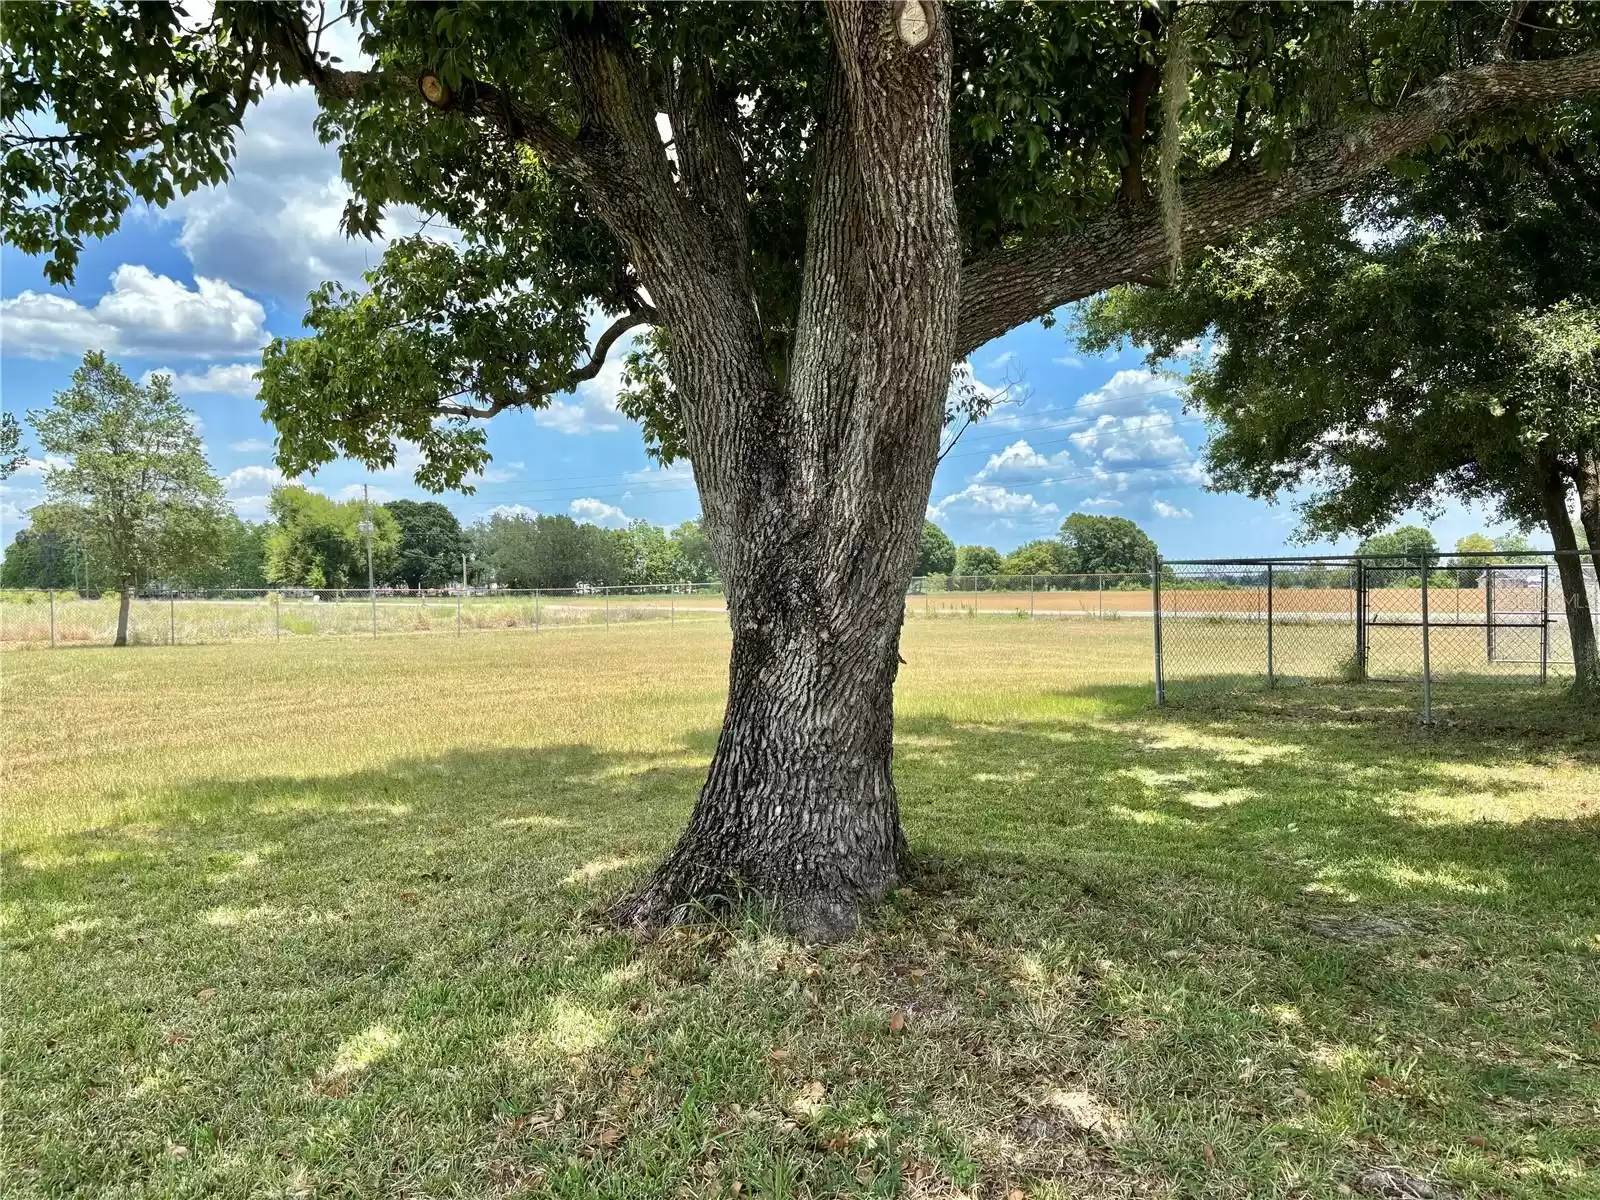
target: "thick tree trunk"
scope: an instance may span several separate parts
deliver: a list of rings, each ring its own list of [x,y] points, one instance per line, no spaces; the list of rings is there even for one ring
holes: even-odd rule
[[[1584,575],[1583,565],[1567,504],[1566,483],[1553,454],[1543,451],[1540,456],[1540,496],[1557,561],[1558,573],[1573,655],[1575,676],[1574,689],[1585,696],[1600,691],[1600,658]]]
[[[891,771],[892,698],[903,597],[873,585],[882,598],[871,612],[851,611],[836,604],[793,604],[793,597],[747,589],[734,635],[728,703],[717,750],[688,829],[647,886],[618,905],[617,916],[630,924],[652,926],[682,922],[707,912],[714,916],[751,899],[771,908],[781,925],[806,941],[833,941],[855,929],[859,906],[879,900],[902,876],[906,854]]]
[[[688,828],[652,879],[613,911],[628,926],[656,928],[751,897],[771,906],[783,926],[807,941],[832,941],[854,930],[860,906],[878,900],[900,877],[906,856],[891,773],[892,699],[905,597],[936,462],[959,306],[959,246],[949,155],[950,41],[939,5],[911,0],[901,4],[831,5],[834,65],[818,147],[794,346],[781,382],[765,369],[756,322],[740,318],[722,290],[648,285],[671,335],[673,376],[685,398],[685,423],[705,519],[728,586],[733,645],[728,705],[718,748]],[[685,173],[713,203],[737,163],[713,145],[684,140]],[[704,258],[728,241],[712,229]],[[742,279],[742,264],[722,278]]]
[[[128,636],[132,589],[132,579],[124,577],[118,580],[119,597],[118,622],[114,646],[123,647],[128,646]]]

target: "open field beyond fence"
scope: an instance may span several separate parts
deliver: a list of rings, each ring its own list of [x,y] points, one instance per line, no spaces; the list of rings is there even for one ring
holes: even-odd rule
[[[607,636],[293,639],[270,653],[253,644],[6,655],[0,1060],[7,1080],[0,1169],[7,1196],[871,1197],[1322,1197],[1343,1194],[1369,1169],[1390,1165],[1461,1197],[1592,1197],[1599,1170],[1600,760],[1595,715],[1526,683],[1441,694],[1435,728],[1418,727],[1411,687],[1318,685],[1236,693],[1206,688],[1151,708],[1147,621],[909,621],[899,685],[896,772],[916,873],[851,941],[807,950],[748,925],[635,941],[597,920],[607,901],[638,880],[681,829],[714,743],[727,676],[723,623],[623,625]]]

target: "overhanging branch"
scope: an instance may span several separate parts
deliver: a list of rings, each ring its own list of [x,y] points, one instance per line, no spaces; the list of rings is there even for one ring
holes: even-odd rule
[[[1418,149],[1444,129],[1498,109],[1557,101],[1600,90],[1600,52],[1556,60],[1498,61],[1445,75],[1404,102],[1395,112],[1372,117],[1353,130],[1309,138],[1296,150],[1295,165],[1273,178],[1259,168],[1223,167],[1183,190],[1183,242],[1189,246],[1215,243],[1255,223],[1283,213],[1308,200],[1340,193],[1396,156]],[[1077,233],[1009,247],[970,262],[964,268],[956,355],[959,359],[1010,329],[1110,287],[1158,274],[1168,249],[1159,206],[1149,202],[1113,211]]]
[[[449,402],[449,398],[442,399],[437,407],[439,414],[474,419],[487,419],[511,408],[523,406],[559,393],[570,391],[582,382],[595,378],[604,367],[608,354],[617,341],[632,328],[657,322],[657,312],[647,306],[620,316],[598,337],[586,363],[570,372],[558,385],[542,391],[529,391],[497,399],[485,406]]]

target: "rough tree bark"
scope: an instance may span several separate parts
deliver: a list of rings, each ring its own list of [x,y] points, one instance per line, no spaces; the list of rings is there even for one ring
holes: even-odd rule
[[[1597,580],[1600,580],[1600,448],[1586,448],[1579,451],[1576,460],[1576,480],[1579,502],[1579,518],[1588,543],[1590,563]]]
[[[1584,574],[1582,559],[1567,504],[1566,480],[1554,452],[1542,450],[1539,457],[1539,495],[1557,559],[1557,569],[1574,661],[1574,690],[1586,696],[1600,690],[1600,658]]]

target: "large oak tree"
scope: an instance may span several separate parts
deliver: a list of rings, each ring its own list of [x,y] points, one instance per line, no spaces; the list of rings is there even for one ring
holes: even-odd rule
[[[338,143],[355,198],[346,219],[352,233],[373,232],[386,204],[414,203],[459,231],[459,241],[397,241],[360,295],[330,285],[312,299],[308,338],[271,348],[262,391],[286,471],[307,470],[340,454],[386,464],[399,437],[424,448],[423,484],[454,486],[485,459],[479,420],[547,399],[595,373],[626,331],[650,327],[629,360],[629,405],[662,455],[688,455],[729,600],[733,647],[724,730],[688,831],[649,882],[617,906],[618,919],[649,927],[749,892],[770,900],[799,935],[835,938],[903,875],[906,853],[891,775],[891,697],[904,599],[939,448],[952,367],[988,339],[1114,284],[1161,275],[1176,245],[1219,238],[1308,198],[1339,193],[1392,157],[1449,137],[1494,139],[1543,129],[1536,107],[1600,88],[1595,11],[1581,5],[956,4],[878,1],[822,4],[352,4],[371,68],[352,70],[318,52],[319,9],[219,3],[206,21],[184,22],[169,5],[8,9],[5,117],[41,116],[6,136],[6,234],[68,279],[82,237],[109,231],[131,196],[157,202],[224,175],[234,132],[264,81],[306,81],[323,102],[319,134]],[[1518,62],[1505,53],[1522,22],[1536,27]]]

